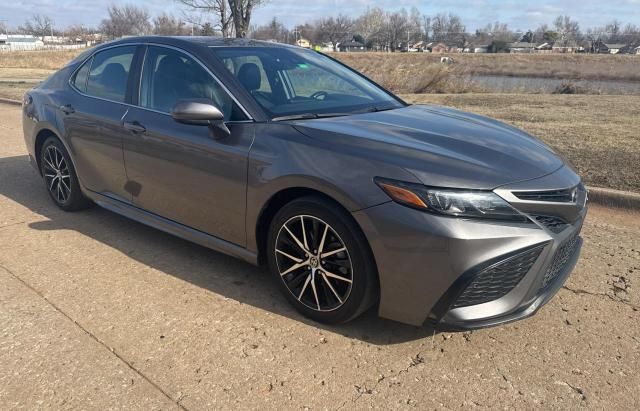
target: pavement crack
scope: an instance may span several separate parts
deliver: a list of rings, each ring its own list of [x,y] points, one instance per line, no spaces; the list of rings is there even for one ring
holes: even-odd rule
[[[580,396],[582,401],[587,401],[587,397],[584,391],[584,390],[579,387],[573,385],[565,381],[562,381],[563,383]]]
[[[161,393],[164,396],[182,410],[188,411],[186,407],[180,403],[183,398],[182,397],[177,400],[174,399],[156,383],[147,376],[140,370],[133,366],[130,362],[117,352],[114,348],[109,346],[109,345],[83,326],[49,299],[43,294],[4,265],[0,264],[0,268],[7,272],[16,280],[22,284],[42,299],[56,311],[70,321],[83,332],[92,339],[113,355],[135,373]]]
[[[396,378],[403,374],[407,373],[413,368],[419,365],[424,363],[424,358],[421,353],[417,353],[414,357],[412,357],[407,367],[406,367],[391,375],[387,375],[381,374],[372,388],[367,388],[365,383],[360,386],[356,385],[355,387],[358,391],[357,396],[350,401],[355,404],[364,394],[370,395],[375,393],[377,388],[381,382],[387,379]],[[348,401],[346,401],[337,409],[340,409],[344,407]]]
[[[565,285],[562,288],[573,293],[577,295],[588,295],[596,297],[605,298],[610,300],[614,302],[629,306],[631,308],[635,311],[640,311],[640,307],[631,303],[631,302],[620,299],[605,293],[597,293],[589,291],[582,289],[577,289],[571,288]]]

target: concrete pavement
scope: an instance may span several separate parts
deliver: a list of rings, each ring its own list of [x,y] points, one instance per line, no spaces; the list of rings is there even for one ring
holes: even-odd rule
[[[0,106],[0,408],[44,408],[223,409],[454,408],[479,406],[509,408],[597,408],[636,409],[640,406],[640,214],[592,206],[584,231],[584,254],[568,284],[536,317],[497,328],[465,333],[437,333],[427,328],[416,328],[378,319],[372,311],[349,325],[325,327],[306,320],[291,309],[265,271],[144,226],[98,208],[78,213],[63,213],[51,203],[40,179],[28,164],[21,132],[19,107]]]

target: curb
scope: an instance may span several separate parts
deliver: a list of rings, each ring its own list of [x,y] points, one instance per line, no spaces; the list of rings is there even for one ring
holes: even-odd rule
[[[593,203],[608,207],[625,208],[625,209],[640,210],[640,194],[632,192],[611,189],[598,187],[587,187],[588,191],[588,197],[590,202]]]
[[[640,194],[638,193],[617,190],[605,188],[587,186],[588,191],[589,201],[593,203],[608,207],[625,208],[635,210],[640,210]],[[9,99],[0,97],[0,103],[22,106],[22,102],[17,100]]]
[[[18,105],[18,106],[22,105],[22,102],[18,100],[9,99],[0,97],[0,103],[8,104],[13,105]]]

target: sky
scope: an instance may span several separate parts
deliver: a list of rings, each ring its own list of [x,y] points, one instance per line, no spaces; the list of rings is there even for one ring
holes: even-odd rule
[[[567,14],[578,20],[582,28],[603,25],[612,20],[617,19],[625,23],[640,25],[640,0],[539,0],[532,2],[508,0],[504,1],[488,0],[450,0],[446,1],[412,0],[269,0],[266,4],[255,11],[252,24],[262,24],[268,22],[275,16],[288,27],[321,17],[340,13],[357,17],[369,7],[380,7],[389,11],[394,11],[404,7],[408,9],[415,6],[424,14],[432,15],[442,12],[450,12],[461,16],[469,31],[484,27],[487,23],[497,21],[508,23],[510,28],[517,30],[535,29],[541,23],[550,24],[555,17],[562,14]],[[103,2],[84,0],[5,0],[0,8],[0,21],[11,27],[17,27],[33,14],[37,13],[53,17],[55,27],[65,27],[72,24],[83,24],[90,27],[98,26],[105,15],[108,4],[134,4],[145,7],[153,14],[168,12],[181,16],[181,9],[174,0],[115,0]]]

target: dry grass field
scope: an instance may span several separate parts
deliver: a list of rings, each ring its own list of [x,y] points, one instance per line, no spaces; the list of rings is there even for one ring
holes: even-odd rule
[[[630,55],[598,55],[576,54],[454,54],[406,53],[340,53],[335,55],[343,62],[359,70],[369,73],[381,68],[389,70],[394,68],[409,69],[413,67],[423,68],[430,65],[439,64],[441,56],[447,55],[454,59],[453,67],[462,72],[469,74],[533,77],[568,79],[613,80],[640,81],[640,56]]]

